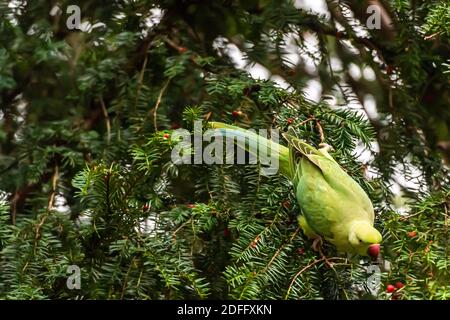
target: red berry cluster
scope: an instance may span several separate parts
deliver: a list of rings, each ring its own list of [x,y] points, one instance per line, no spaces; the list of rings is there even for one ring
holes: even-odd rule
[[[386,286],[386,292],[389,293],[394,293],[395,291],[400,289],[404,287],[405,286],[402,282],[398,281],[400,282],[396,282],[395,285],[389,284]]]

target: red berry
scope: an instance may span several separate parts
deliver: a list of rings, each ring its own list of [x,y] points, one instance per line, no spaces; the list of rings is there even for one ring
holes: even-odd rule
[[[284,200],[282,203],[283,207],[287,209],[289,209],[291,206],[291,204],[289,200]]]
[[[179,47],[178,50],[180,54],[181,54],[187,51],[188,49],[185,47]]]
[[[368,252],[367,252],[372,258],[376,259],[380,253],[380,244],[371,244],[368,248]]]
[[[343,32],[341,31],[337,31],[336,34],[336,36],[338,39],[342,37],[343,36]]]
[[[163,135],[163,139],[165,139],[166,140],[170,138],[170,135],[166,133],[166,134]]]
[[[299,248],[298,247],[297,252],[299,255],[303,255],[305,253],[305,249],[303,248]]]
[[[396,282],[395,287],[398,289],[400,289],[404,287],[404,284],[401,282]]]
[[[412,238],[416,237],[417,233],[416,231],[410,231],[412,232],[408,232],[407,235],[408,237]]]
[[[196,205],[194,204],[188,204],[187,207],[191,209],[194,208],[195,208]]]
[[[228,228],[225,228],[223,232],[224,236],[224,237],[228,237],[230,234],[230,232]]]
[[[392,74],[394,69],[393,68],[391,65],[387,65],[386,67],[386,71],[388,75],[391,75]]]
[[[392,293],[396,290],[395,288],[392,284],[388,284],[390,285],[387,285],[386,290],[387,293]]]
[[[287,121],[288,124],[292,124],[294,121],[294,119],[290,118],[288,118]]]
[[[424,252],[427,253],[430,251],[430,247],[433,242],[431,239],[426,247],[425,246]]]
[[[256,248],[257,246],[258,241],[260,240],[260,236],[258,235],[251,243],[250,245],[252,248]]]
[[[144,212],[149,210],[150,207],[148,203],[145,203],[142,208],[142,209]]]
[[[236,110],[232,112],[233,117],[238,117],[242,116],[243,112],[239,110]]]

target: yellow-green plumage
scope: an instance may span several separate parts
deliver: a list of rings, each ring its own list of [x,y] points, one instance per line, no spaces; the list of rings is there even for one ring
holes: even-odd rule
[[[284,134],[290,145],[290,166],[293,170],[291,176],[297,199],[304,215],[300,222],[307,235],[311,237],[309,230],[324,237],[341,251],[366,255],[369,245],[381,242],[381,234],[373,227],[374,219],[374,211],[371,201],[365,192],[339,165],[328,153],[325,149],[315,149],[292,135]]]
[[[381,234],[373,227],[374,219],[374,211],[371,201],[359,184],[350,177],[328,153],[325,149],[316,149],[297,138],[288,134],[283,134],[291,147],[278,146],[280,172],[290,178],[294,186],[296,197],[302,211],[303,215],[299,217],[299,222],[306,236],[312,238],[321,236],[336,246],[339,251],[366,255],[370,245],[380,243],[382,239]],[[253,141],[269,147],[275,143],[260,137],[253,133],[249,134],[244,129],[212,121],[211,127],[221,129],[221,135],[228,135],[245,134],[247,138]]]

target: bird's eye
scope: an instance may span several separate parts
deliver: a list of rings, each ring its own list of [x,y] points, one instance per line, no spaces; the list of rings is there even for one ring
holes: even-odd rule
[[[359,243],[361,244],[363,241],[360,239],[358,239]]]

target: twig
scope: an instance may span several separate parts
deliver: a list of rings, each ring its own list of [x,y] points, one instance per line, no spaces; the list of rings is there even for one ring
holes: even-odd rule
[[[296,279],[305,271],[324,260],[324,258],[321,258],[321,259],[313,261],[313,262],[304,267],[295,275],[291,281],[285,296],[284,299],[287,299],[289,295],[293,285]]]
[[[319,132],[320,138],[320,143],[323,143],[325,139],[325,137],[324,132],[319,120],[313,116],[311,115],[310,117],[306,119],[299,123],[300,124],[295,125],[295,127],[299,127],[309,122],[310,121],[315,121],[317,127]]]
[[[243,252],[242,250],[242,252],[236,260],[236,261],[240,261],[240,260],[244,254],[245,251],[251,248],[255,248],[257,246],[255,246],[259,241],[262,235],[268,230],[275,224],[276,219],[273,219],[270,224],[267,226],[258,234],[256,236],[249,244]]]
[[[448,207],[447,202],[444,202],[444,206],[445,216],[444,225],[447,231],[448,225]]]
[[[445,234],[449,235],[448,230],[448,199],[446,199],[444,203],[445,218],[444,222]],[[448,241],[446,241],[445,244],[445,253],[448,258]]]
[[[40,231],[43,225],[48,217],[50,213],[53,208],[56,192],[59,175],[59,166],[55,164],[54,171],[52,178],[52,191],[49,198],[47,208],[45,213],[40,221],[36,227],[35,236],[35,248],[34,248],[36,251],[38,241],[40,237]]]
[[[162,97],[164,93],[167,88],[170,81],[170,77],[169,79],[167,79],[159,94],[155,105],[153,109],[152,108],[153,118],[153,122],[155,131],[158,131],[157,124],[157,111],[161,102]]]
[[[123,300],[124,298],[126,287],[127,289],[129,275],[134,262],[136,258],[133,258],[131,262],[130,263],[129,267],[125,276],[124,283],[122,287],[121,295],[120,300]]]
[[[295,275],[291,281],[285,296],[284,299],[287,299],[289,295],[295,281],[301,274],[315,265],[321,262],[326,260],[325,256],[324,258],[323,256],[321,259],[313,261],[313,262],[304,267]],[[334,258],[330,258],[327,260],[345,260],[344,258],[336,257],[332,257]]]
[[[333,262],[332,264],[323,252],[322,248],[320,245],[319,249],[318,249],[321,256],[324,260],[328,267],[331,267],[329,268],[333,269]]]
[[[316,125],[319,131],[320,137],[320,143],[324,143],[325,138],[324,136],[324,132],[319,120],[316,120]]]
[[[292,235],[289,240],[289,241],[280,246],[273,256],[269,262],[262,271],[261,271],[257,273],[262,273],[266,272],[275,259],[280,253],[282,250],[287,244],[292,242],[295,237],[296,237],[300,230],[300,227],[297,227],[297,228]]]
[[[405,216],[402,216],[398,219],[401,221],[405,221],[415,216],[422,214],[425,210],[421,210],[417,212],[416,213]]]
[[[244,291],[243,289],[239,298],[240,299],[242,298],[242,294],[245,292],[245,288],[251,280],[255,278],[260,274],[266,272],[267,270],[276,258],[281,252],[284,247],[288,244],[292,242],[299,232],[300,230],[300,225],[293,233],[289,239],[289,241],[284,242],[277,250],[268,263],[265,267],[257,272],[258,273],[254,272],[252,277],[248,277],[245,284],[244,285]],[[251,246],[254,242],[255,243],[260,240],[260,235],[267,229],[276,221],[274,219],[270,225],[270,226],[265,228],[262,232],[257,235],[256,237],[247,248]],[[240,256],[237,260],[237,262],[240,258]]]
[[[140,95],[140,92],[142,87],[145,71],[148,61],[148,49],[150,48],[151,42],[148,42],[145,48],[145,57],[139,76],[138,81],[138,85],[134,103],[134,110],[136,110],[137,102]]]
[[[105,117],[107,132],[107,142],[108,146],[110,144],[111,134],[111,125],[110,120],[105,104],[102,96],[100,96],[99,99],[103,114],[104,118]]]
[[[12,205],[12,209],[11,214],[12,223],[14,226],[16,222],[17,208],[17,202],[18,202],[20,197],[19,192],[17,189],[11,201]]]
[[[301,126],[305,124],[310,121],[315,120],[315,118],[311,117],[299,123],[297,126]]]
[[[429,40],[435,37],[436,36],[441,34],[442,32],[443,31],[439,31],[437,32],[432,34],[424,37],[424,40]]]
[[[172,234],[172,237],[175,242],[176,239],[176,233],[184,227],[189,223],[191,222],[192,218],[189,219],[178,227]]]
[[[320,237],[315,238],[312,245],[313,250],[319,253],[321,257],[330,268],[333,268],[333,264],[329,262],[329,261],[326,256],[323,252],[322,248],[323,242],[322,237],[318,236]]]
[[[390,86],[389,91],[389,97],[388,95],[389,106],[391,110],[392,113],[395,113],[394,103],[393,100],[393,96],[392,89]]]
[[[187,49],[183,47],[178,45],[173,41],[167,37],[165,37],[164,40],[169,46],[173,48],[179,52],[182,52],[186,50]]]

